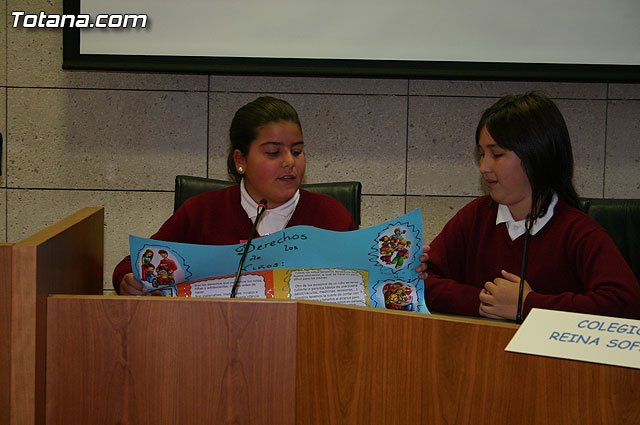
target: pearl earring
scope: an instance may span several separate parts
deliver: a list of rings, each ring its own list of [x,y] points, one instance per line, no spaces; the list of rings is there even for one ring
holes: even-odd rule
[[[238,168],[238,172],[240,173],[244,173],[244,167],[240,166]]]

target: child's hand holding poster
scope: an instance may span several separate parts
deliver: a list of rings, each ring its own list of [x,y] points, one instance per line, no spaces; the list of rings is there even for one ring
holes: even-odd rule
[[[415,271],[422,253],[423,240],[421,211],[418,209],[396,219],[370,228],[347,232],[335,232],[307,226],[295,226],[252,241],[242,271],[237,294],[239,298],[303,299],[428,313],[424,298],[424,283]],[[130,236],[131,257],[135,277],[151,290],[160,290],[167,295],[190,297],[229,297],[238,265],[246,244],[217,246],[166,242]]]

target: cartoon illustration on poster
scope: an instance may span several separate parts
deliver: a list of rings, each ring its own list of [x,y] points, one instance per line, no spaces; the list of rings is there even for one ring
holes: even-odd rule
[[[415,271],[422,251],[423,242],[421,211],[417,209],[394,220],[364,229],[348,232],[335,232],[307,226],[296,226],[253,240],[249,247],[239,282],[237,297],[244,298],[302,299],[416,312],[429,313],[424,300],[424,283]],[[240,258],[245,248],[245,244],[217,246],[175,243],[130,236],[130,247],[134,276],[152,291],[160,290],[166,295],[185,297],[229,297]]]
[[[140,281],[150,289],[153,289],[172,286],[177,282],[188,281],[191,275],[188,270],[188,266],[185,259],[167,245],[160,245],[158,241],[154,241],[154,243],[144,248],[142,254],[138,257],[137,261],[140,266]]]
[[[415,274],[405,272],[406,269],[414,270],[422,250],[422,237],[421,220],[418,226],[414,223],[403,218],[388,222],[376,236],[375,243],[371,248],[370,261],[377,267],[393,275],[392,279],[382,279],[372,284],[371,306],[397,310],[412,311],[420,311],[420,307],[425,305],[423,296],[418,296],[425,291],[418,291],[418,287],[423,287],[423,281],[419,280]],[[402,277],[410,275],[409,279]]]

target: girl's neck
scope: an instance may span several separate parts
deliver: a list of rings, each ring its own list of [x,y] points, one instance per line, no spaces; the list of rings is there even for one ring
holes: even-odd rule
[[[524,220],[531,210],[531,201],[527,202],[523,202],[518,204],[509,205],[508,207],[510,212],[512,216],[515,221],[519,221]]]

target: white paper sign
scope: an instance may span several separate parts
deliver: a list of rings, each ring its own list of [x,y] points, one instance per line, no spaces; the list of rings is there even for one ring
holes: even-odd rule
[[[635,320],[575,313],[538,309],[532,309],[521,326],[507,346],[505,350],[515,352],[614,365],[640,369],[640,320]]]

